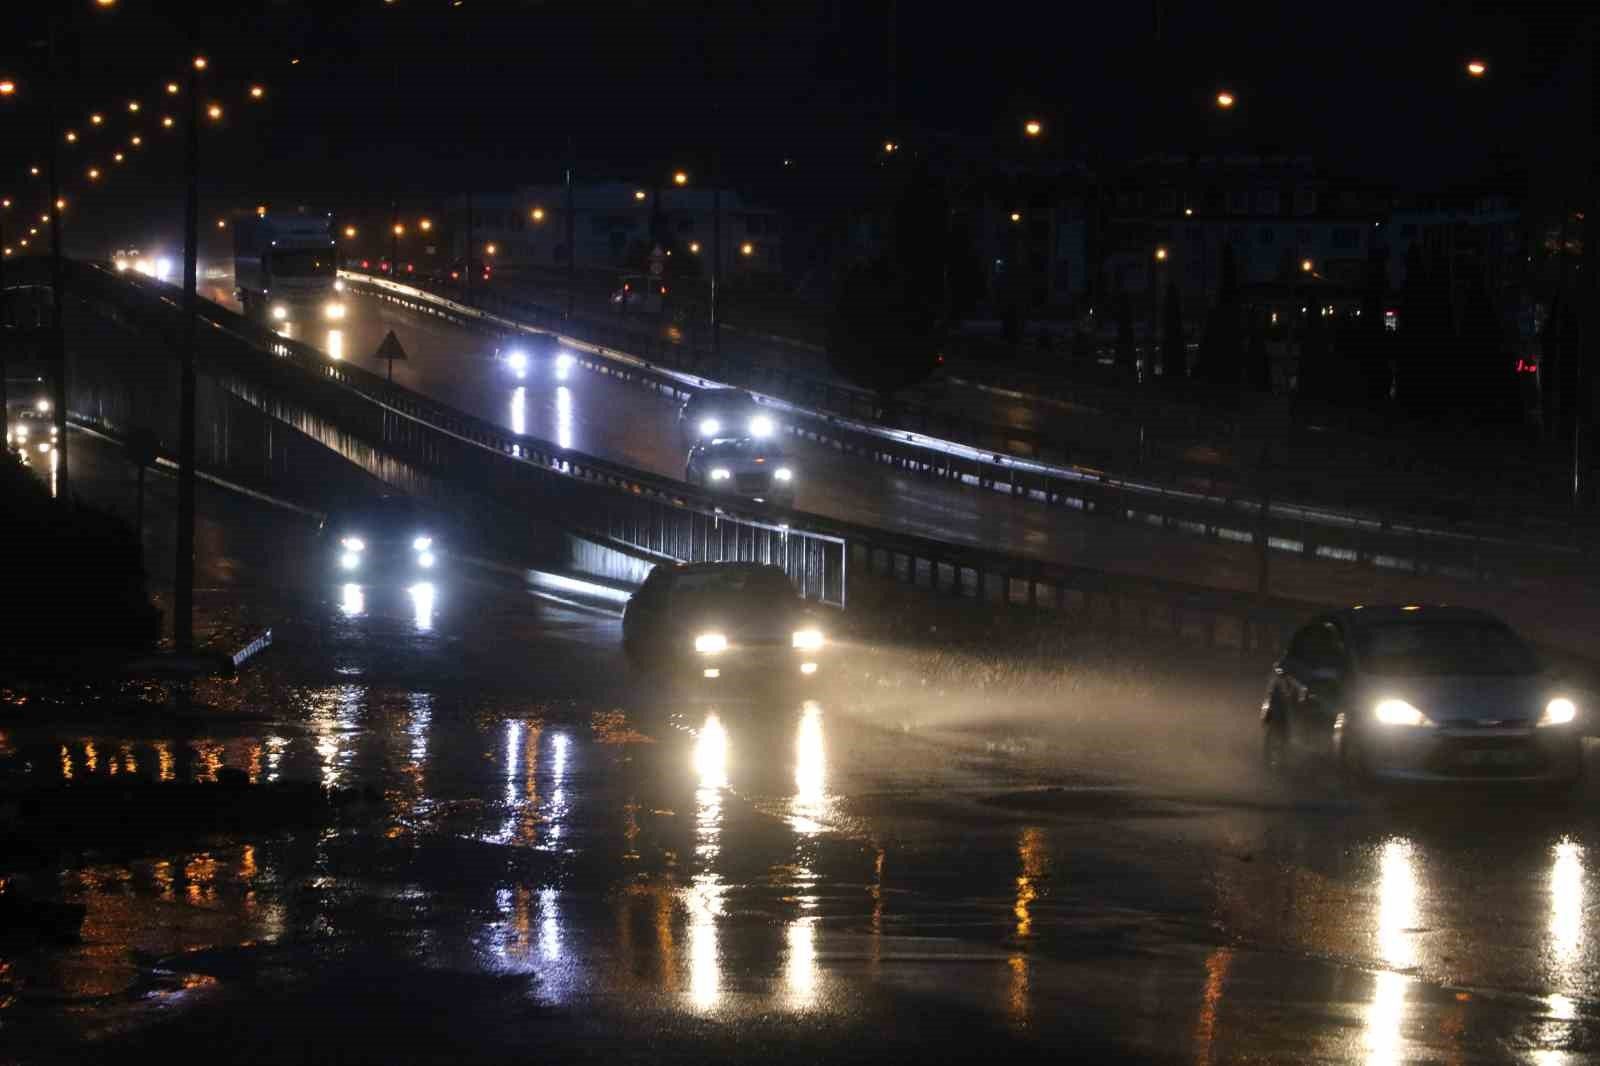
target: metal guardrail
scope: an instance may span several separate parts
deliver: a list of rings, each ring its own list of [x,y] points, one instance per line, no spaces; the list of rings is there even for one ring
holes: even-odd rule
[[[733,559],[779,563],[808,597],[842,607],[849,591],[863,589],[887,605],[897,584],[991,606],[1069,613],[1108,627],[1181,635],[1243,650],[1275,647],[1284,631],[1312,610],[1307,604],[1157,579],[1121,575],[843,523],[797,512],[737,513],[679,483],[513,433],[408,391],[213,305],[203,304],[202,371],[207,376],[227,377],[231,394],[316,437],[317,420],[486,497],[560,524],[600,542],[678,560]],[[177,336],[178,309],[171,289],[78,266],[72,292],[133,328]]]
[[[852,455],[1020,498],[1208,538],[1256,545],[1263,536],[1271,550],[1309,558],[1369,565],[1379,569],[1479,581],[1526,571],[1531,551],[1543,569],[1558,566],[1566,576],[1595,581],[1594,562],[1569,545],[1436,528],[1369,515],[1281,502],[1263,502],[1251,497],[1226,496],[1128,478],[1085,467],[1061,466],[1000,454],[924,434],[894,430],[758,392],[759,399],[788,416],[790,432]],[[347,281],[387,299],[468,327],[544,334],[589,357],[589,368],[680,396],[697,389],[723,386],[722,382],[569,332],[569,324],[550,311],[508,300],[503,311],[525,311],[528,319],[462,303],[419,288],[356,272],[344,272]],[[676,357],[669,346],[657,345],[654,355]]]

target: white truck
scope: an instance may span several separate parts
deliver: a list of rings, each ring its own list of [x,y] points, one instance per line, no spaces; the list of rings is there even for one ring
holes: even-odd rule
[[[274,215],[269,213],[244,216],[234,224],[235,268],[235,294],[247,316],[262,318],[278,328],[291,324],[342,320],[346,314],[341,282],[336,278],[337,255],[330,216],[303,214]]]

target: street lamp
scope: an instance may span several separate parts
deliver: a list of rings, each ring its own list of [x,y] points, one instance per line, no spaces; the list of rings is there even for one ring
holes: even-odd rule
[[[78,136],[76,132],[68,129],[65,134],[65,140],[69,143],[76,143]]]
[[[166,90],[169,95],[177,95],[180,91],[180,87],[178,83],[174,82],[169,82],[166,86]]]
[[[1303,273],[1310,273],[1313,269],[1313,262],[1310,258],[1302,259],[1300,266]]]
[[[741,254],[745,256],[750,256],[754,254],[755,248],[752,242],[744,242],[741,246]]]
[[[1037,119],[1030,119],[1025,122],[1023,127],[1025,135],[1030,138],[1037,138],[1042,135],[1043,130],[1043,126],[1041,121]]]
[[[264,87],[260,85],[252,85],[248,93],[252,99],[261,100],[264,96]]]
[[[400,237],[404,235],[405,231],[404,224],[397,222],[393,224],[392,229],[393,236]]]
[[[348,239],[354,239],[358,234],[357,226],[351,225],[346,225],[343,230],[344,236]]]
[[[1154,252],[1154,257],[1156,261],[1163,262],[1167,260],[1168,256],[1168,249],[1164,246],[1158,246]]]
[[[646,192],[641,189],[634,192],[634,199],[637,201],[642,201],[646,199]]]
[[[227,225],[227,220],[224,218],[219,218],[216,225],[218,229],[226,229]]]
[[[497,254],[497,245],[492,242],[485,245],[485,253],[490,256]]]
[[[103,123],[104,119],[103,115],[99,113],[95,113],[90,116],[91,125],[100,126]]]
[[[432,227],[432,223],[430,219],[426,218],[419,219],[418,226],[419,230],[426,232],[431,231]]]
[[[1022,216],[1020,212],[1012,211],[1009,216],[1010,220],[1013,224],[1020,223]]]
[[[1472,59],[1466,65],[1466,70],[1471,77],[1478,78],[1483,77],[1487,71],[1487,65],[1482,60],[1476,59]]]
[[[131,100],[128,104],[128,109],[130,113],[138,113],[141,107],[140,102],[136,100]]]
[[[691,254],[699,254],[701,250],[701,246],[699,242],[695,241],[691,241],[687,247]]]
[[[9,79],[0,80],[0,95],[11,95],[15,93],[16,89],[16,85],[14,81]]]
[[[223,110],[220,105],[214,103],[208,106],[207,111],[208,117],[213,120],[220,120],[223,115]]]
[[[1217,93],[1215,99],[1218,106],[1224,110],[1232,108],[1236,101],[1234,96],[1231,92],[1224,90]]]
[[[687,185],[689,181],[689,175],[684,171],[679,170],[673,174],[673,180],[674,184],[681,187]]]
[[[531,210],[530,215],[531,220],[536,223],[542,223],[545,218],[545,210],[541,207],[536,207]]]

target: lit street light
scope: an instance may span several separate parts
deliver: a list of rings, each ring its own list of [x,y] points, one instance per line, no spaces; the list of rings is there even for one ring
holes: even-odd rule
[[[749,242],[744,242],[741,246],[741,254],[747,256],[753,255],[755,250],[753,243]]]
[[[1312,271],[1313,267],[1313,261],[1308,258],[1302,260],[1300,265],[1302,272],[1308,273]]]
[[[1483,77],[1487,71],[1487,65],[1481,60],[1473,59],[1466,64],[1466,69],[1470,76],[1477,78]]]
[[[419,220],[418,227],[420,231],[427,232],[432,230],[432,223],[430,219],[424,218]]]
[[[354,239],[358,234],[357,226],[351,225],[346,225],[343,230],[344,236],[348,239]]]
[[[1022,216],[1020,212],[1012,211],[1009,216],[1011,223],[1020,223]]]
[[[90,116],[91,124],[97,126],[102,124],[104,120],[103,114],[95,113]]]
[[[689,180],[689,175],[685,172],[680,170],[674,173],[673,178],[674,184],[681,187],[687,185]]]
[[[227,225],[227,220],[224,218],[219,218],[217,221],[217,229],[226,229]]]
[[[1223,109],[1229,109],[1233,107],[1236,101],[1234,95],[1228,91],[1219,91],[1216,96],[1216,102],[1219,107]]]
[[[169,82],[166,86],[166,90],[169,95],[177,95],[180,91],[180,86],[175,82]]]
[[[128,109],[130,113],[138,113],[141,108],[139,101],[133,100],[128,102]]]
[[[486,245],[485,250],[486,254],[490,256],[497,254],[497,246],[492,242]]]
[[[213,103],[207,109],[207,116],[213,120],[220,120],[223,114],[223,110],[220,105]]]
[[[78,137],[76,131],[68,130],[65,134],[65,140],[69,143],[76,143]]]
[[[258,85],[254,85],[249,89],[249,94],[252,99],[258,100],[264,98],[264,87]]]
[[[701,246],[699,242],[695,241],[691,241],[688,246],[688,250],[693,254],[699,254],[701,250]]]
[[[161,123],[164,128],[170,129],[174,127],[175,121],[173,117],[169,116],[163,116]]]
[[[545,217],[545,210],[541,207],[534,207],[530,213],[531,220],[537,223],[544,221]]]
[[[646,192],[641,189],[634,192],[634,199],[637,201],[642,201],[646,199]]]
[[[14,94],[16,90],[16,83],[10,79],[0,80],[0,95],[10,95]]]
[[[1155,249],[1154,258],[1159,262],[1163,262],[1167,260],[1168,256],[1168,249],[1164,246],[1159,246]]]
[[[395,237],[399,237],[404,235],[405,229],[404,224],[396,222],[392,228],[392,232]]]
[[[1025,135],[1031,138],[1037,138],[1042,134],[1043,130],[1042,122],[1036,119],[1028,119],[1023,126]]]

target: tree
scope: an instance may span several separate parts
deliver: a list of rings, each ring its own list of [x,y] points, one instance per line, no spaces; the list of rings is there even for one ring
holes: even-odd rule
[[[1250,320],[1248,351],[1245,363],[1245,382],[1248,387],[1261,392],[1272,392],[1272,374],[1271,361],[1265,342],[1265,330],[1259,314],[1254,314]]]
[[[1452,409],[1455,380],[1449,366],[1455,337],[1448,281],[1444,273],[1423,251],[1419,241],[1408,250],[1406,276],[1402,292],[1400,329],[1395,358],[1397,387],[1401,404],[1416,417],[1440,418]]]
[[[1238,385],[1241,379],[1242,338],[1240,328],[1241,311],[1236,262],[1231,245],[1224,244],[1222,249],[1217,304],[1209,313],[1195,376],[1218,386]]]
[[[1133,304],[1131,298],[1125,291],[1117,296],[1117,333],[1115,353],[1115,370],[1121,376],[1132,376],[1135,370],[1136,356],[1134,333],[1134,319]]]
[[[846,268],[840,276],[828,320],[828,347],[831,366],[841,375],[878,393],[884,408],[891,408],[893,393],[929,375],[936,366],[946,329],[945,284],[948,270],[952,286],[962,271],[962,252],[952,246],[949,223],[949,207],[941,184],[920,168],[890,175],[881,210],[887,220],[887,238],[881,251]]]
[[[1163,329],[1161,343],[1161,370],[1164,376],[1187,376],[1187,355],[1183,329],[1180,293],[1175,280],[1169,280],[1165,292],[1163,311]]]

